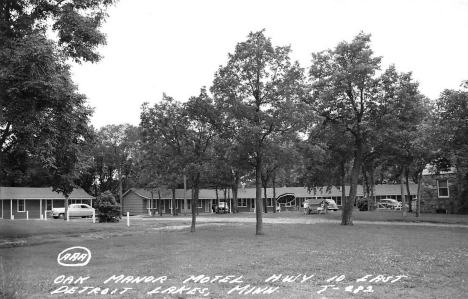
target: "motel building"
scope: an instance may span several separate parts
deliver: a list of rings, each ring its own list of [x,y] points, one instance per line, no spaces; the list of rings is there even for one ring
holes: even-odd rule
[[[283,187],[276,188],[274,193],[273,188],[267,188],[266,192],[268,212],[273,212],[274,206],[274,198],[280,198],[279,203],[282,211],[303,211],[303,207],[304,201],[309,200],[315,201],[318,203],[324,199],[333,199],[337,204],[338,208],[342,208],[342,193],[340,189],[333,187],[328,190],[325,187],[310,191],[306,188],[302,187]],[[137,188],[132,188],[123,193],[123,212],[132,215],[151,215],[154,206],[155,214],[159,211],[157,204],[159,196],[157,191],[150,192],[149,190]],[[223,190],[204,189],[200,189],[197,212],[202,213],[213,213],[213,206],[220,202],[227,202],[230,209],[233,207],[232,200],[232,192],[226,192],[225,198]],[[255,188],[239,188],[238,193],[237,206],[238,212],[254,212],[256,207],[255,198]],[[378,203],[379,199],[389,198],[401,201],[401,188],[399,184],[384,184],[375,186],[374,194]],[[184,198],[187,203],[186,212],[191,213],[191,208],[192,192],[189,188],[185,193],[183,189],[175,189],[175,208],[177,214],[184,213]],[[173,214],[172,200],[173,196],[172,190],[166,190],[160,194],[161,198],[160,208],[163,214]],[[416,198],[417,184],[410,184],[410,193],[413,200]],[[364,197],[363,186],[358,186],[357,199]],[[349,194],[349,186],[347,186],[345,192]],[[262,199],[264,196],[264,190],[262,187]]]
[[[65,197],[60,193],[55,192],[50,188],[22,187],[0,187],[0,219],[10,219],[14,220],[21,219],[44,219],[44,217],[51,218],[51,212],[52,208],[59,208],[65,206]],[[68,198],[68,204],[82,203],[92,206],[93,197],[88,194],[82,189],[75,189]]]

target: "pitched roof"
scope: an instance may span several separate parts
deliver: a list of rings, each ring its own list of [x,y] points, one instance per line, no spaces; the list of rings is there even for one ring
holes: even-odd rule
[[[275,190],[276,197],[286,193],[294,193],[295,197],[308,197],[341,196],[341,189],[334,187],[329,188],[325,187],[320,187],[310,191],[305,187],[280,187]],[[375,185],[375,190],[374,195],[378,196],[397,195],[401,195],[401,186],[398,184],[384,184],[382,185]],[[256,192],[255,188],[239,188],[238,193],[238,198],[256,198]],[[146,199],[152,198],[151,192],[142,188],[133,188],[125,192],[124,196],[130,192],[134,192],[139,196]],[[200,189],[199,199],[216,199],[216,191],[213,189]],[[175,197],[178,199],[184,199],[184,189],[175,189]],[[172,198],[172,190],[166,190],[161,193],[161,198]],[[415,195],[417,191],[417,184],[410,184],[410,191],[412,195]],[[357,196],[363,196],[363,186],[358,184]],[[267,188],[267,198],[273,198],[273,188]],[[224,199],[224,194],[223,190],[218,190],[218,199]],[[188,189],[186,195],[187,199],[191,199],[191,189]],[[346,195],[349,195],[349,186],[345,186]],[[153,192],[153,198],[158,198],[158,192]],[[264,191],[262,187],[262,197],[264,197]],[[230,198],[232,198],[232,191],[230,191]],[[406,184],[405,186],[405,195],[406,193]]]
[[[0,187],[0,199],[61,199],[65,199],[62,193],[53,192],[52,188],[32,187]],[[69,195],[69,199],[93,199],[93,197],[88,194],[82,189],[74,189],[72,193]]]

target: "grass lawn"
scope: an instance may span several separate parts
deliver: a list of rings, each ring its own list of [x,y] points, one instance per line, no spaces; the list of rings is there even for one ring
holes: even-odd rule
[[[398,225],[375,223],[364,223],[349,227],[339,225],[340,212],[326,215],[307,215],[291,213],[264,214],[264,218],[293,219],[333,219],[329,222],[306,224],[264,223],[264,236],[255,236],[255,223],[224,223],[217,218],[215,223],[200,222],[195,233],[189,233],[190,218],[181,216],[175,221],[169,215],[156,220],[133,219],[129,228],[125,222],[110,224],[94,224],[87,220],[18,221],[0,220],[0,298],[246,298],[468,298],[468,227],[452,226]],[[73,246],[84,246],[93,253],[89,264],[81,267],[66,267],[59,265],[57,258],[62,251]],[[380,212],[380,218],[368,212],[355,213],[355,220],[372,221],[384,220],[399,221],[397,215]],[[205,219],[215,216],[229,218],[254,217],[252,212],[236,215],[211,215],[200,217]],[[466,223],[459,219],[437,219],[432,221],[428,215],[428,222]],[[112,280],[113,275],[123,275],[120,281]],[[67,289],[71,294],[51,292]],[[198,282],[189,279],[192,275],[199,278]],[[281,276],[267,280],[273,275]]]

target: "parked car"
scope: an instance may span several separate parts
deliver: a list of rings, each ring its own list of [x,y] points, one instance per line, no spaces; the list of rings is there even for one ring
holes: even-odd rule
[[[389,209],[393,210],[400,206],[400,204],[397,200],[393,199],[380,199],[380,200],[378,203],[378,209]]]
[[[88,218],[92,217],[94,212],[94,208],[86,204],[72,204],[68,206],[68,209],[69,217],[84,217],[82,218],[88,217]],[[53,218],[58,219],[64,219],[65,217],[65,208],[53,208],[52,210],[52,214]]]
[[[229,213],[229,207],[227,203],[225,202],[219,202],[219,203],[215,210],[216,213],[221,213],[219,212],[225,213]]]
[[[320,205],[328,205],[328,210],[337,211],[338,209],[336,202],[332,199],[325,199],[320,202]]]
[[[318,214],[325,212],[325,207],[327,207],[327,210],[337,211],[338,209],[336,202],[332,199],[324,199],[318,202],[314,200],[309,200],[304,202],[304,213],[307,214],[317,213]]]

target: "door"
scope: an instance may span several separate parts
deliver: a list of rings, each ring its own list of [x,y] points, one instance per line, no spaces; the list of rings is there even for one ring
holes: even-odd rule
[[[74,204],[69,206],[69,217],[75,217],[80,216],[80,209],[78,209],[79,205]]]
[[[211,200],[205,199],[205,212],[209,213],[210,211],[211,204],[209,204]]]

